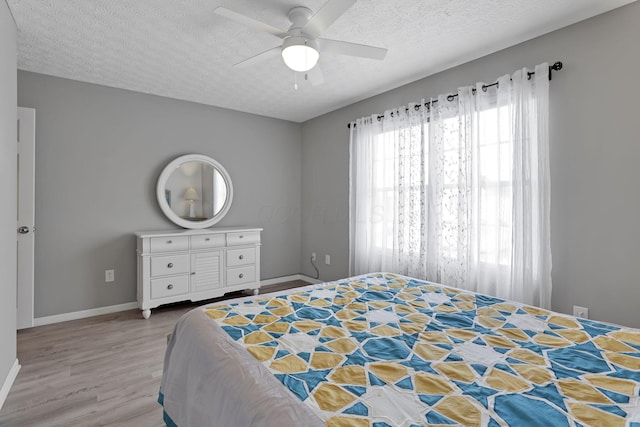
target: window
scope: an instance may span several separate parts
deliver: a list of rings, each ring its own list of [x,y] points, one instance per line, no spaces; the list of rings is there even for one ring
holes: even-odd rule
[[[483,86],[460,88],[455,102],[442,95],[430,103],[430,111],[412,106],[388,112],[379,120],[375,117],[359,119],[351,133],[350,239],[351,272],[355,274],[377,271],[390,271],[547,307],[550,295],[549,197],[547,108],[548,96],[548,77],[543,66],[538,66],[535,80],[521,72],[501,78],[498,83],[487,90]]]
[[[480,251],[480,262],[497,262],[506,266],[510,263],[511,227],[511,161],[512,151],[507,107],[499,109],[491,108],[478,113],[479,148],[477,155],[477,170],[480,182],[478,220],[480,226],[477,238]],[[376,138],[372,165],[374,206],[392,206],[398,197],[406,199],[408,217],[419,217],[423,208],[424,199],[429,190],[429,173],[418,165],[423,161],[428,164],[429,149],[424,143],[405,144],[405,148],[395,149],[397,140],[429,141],[429,122],[422,126],[413,126],[409,129],[380,133]],[[440,246],[444,256],[453,261],[460,257],[457,235],[467,227],[465,219],[459,217],[459,174],[461,153],[458,117],[443,119],[443,147],[444,163],[442,228],[449,231],[444,235]],[[374,246],[381,249],[392,250],[395,241],[388,236],[393,236],[395,226],[393,216],[385,215],[385,209],[374,209],[374,228],[372,236]],[[420,175],[410,180],[410,184],[398,188],[396,181],[396,171],[400,166],[399,156],[407,156],[412,164],[404,172],[418,171]],[[419,233],[407,234],[407,247],[416,256],[420,252],[422,244]],[[402,191],[401,197],[397,192]],[[404,181],[408,181],[405,174]]]

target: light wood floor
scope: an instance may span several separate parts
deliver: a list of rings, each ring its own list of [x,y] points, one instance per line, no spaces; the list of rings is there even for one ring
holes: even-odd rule
[[[139,310],[133,310],[33,328],[18,332],[18,358],[22,367],[0,413],[0,426],[164,426],[161,407],[156,401],[161,380],[166,339],[178,318],[203,302],[178,304],[154,309],[149,320],[143,320]],[[304,281],[292,281],[262,288],[261,293],[271,292],[306,285]],[[233,293],[226,297],[238,297],[240,293]],[[219,298],[205,303],[224,299]]]

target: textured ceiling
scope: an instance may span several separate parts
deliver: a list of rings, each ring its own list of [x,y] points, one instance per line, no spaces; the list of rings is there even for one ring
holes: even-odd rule
[[[324,75],[323,85],[313,86],[298,77],[298,91],[294,90],[295,73],[287,68],[280,58],[273,58],[251,68],[232,68],[232,64],[280,44],[280,40],[268,34],[256,32],[215,14],[214,9],[221,5],[285,30],[289,27],[287,12],[293,6],[304,5],[316,12],[326,0],[7,0],[18,25],[18,68],[24,70],[243,111],[297,122],[301,122],[360,100],[562,27],[632,2],[625,0],[360,0],[330,27],[323,37],[384,47],[389,50],[385,60],[379,61],[321,53],[319,64]]]

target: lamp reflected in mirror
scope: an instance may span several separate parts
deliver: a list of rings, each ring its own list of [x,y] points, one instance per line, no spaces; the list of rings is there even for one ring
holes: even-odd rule
[[[183,196],[183,197],[189,204],[189,212],[188,217],[193,219],[196,215],[195,214],[195,209],[194,202],[198,200],[200,200],[200,198],[197,192],[194,187],[189,187],[185,192]]]

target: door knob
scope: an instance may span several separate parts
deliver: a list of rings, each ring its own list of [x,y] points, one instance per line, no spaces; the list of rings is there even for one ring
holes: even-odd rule
[[[28,226],[22,226],[18,228],[18,233],[23,234],[28,234],[30,230]]]

